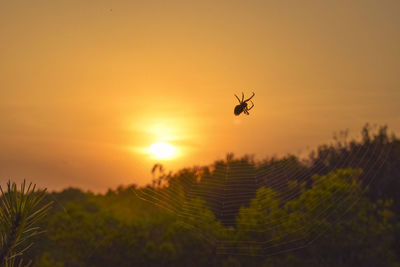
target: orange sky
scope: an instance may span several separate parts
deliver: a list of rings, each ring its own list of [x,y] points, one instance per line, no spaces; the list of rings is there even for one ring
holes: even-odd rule
[[[60,189],[70,185],[96,191],[129,183],[145,184],[151,180],[150,169],[157,161],[142,152],[157,141],[165,141],[175,146],[179,154],[174,159],[162,161],[167,170],[200,164],[209,164],[230,152],[240,155],[255,154],[257,158],[288,153],[298,153],[331,140],[333,132],[350,128],[350,136],[357,136],[365,122],[388,124],[392,131],[400,133],[400,15],[400,1],[117,1],[9,1],[1,4],[0,17],[0,182],[25,178],[49,189]],[[247,116],[235,117],[232,112],[237,100],[233,96],[243,91],[249,96],[253,90],[255,107]]]

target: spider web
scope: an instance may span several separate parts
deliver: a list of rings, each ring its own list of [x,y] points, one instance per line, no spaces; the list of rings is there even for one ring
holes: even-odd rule
[[[271,188],[279,193],[279,200],[283,203],[295,200],[300,196],[298,190],[287,190],[289,181],[297,181],[297,185],[310,183],[312,174],[319,174],[324,175],[331,171],[338,169],[350,167],[357,168],[363,161],[363,183],[365,188],[375,180],[387,158],[392,148],[389,144],[384,146],[377,142],[372,142],[367,146],[359,145],[352,153],[340,158],[333,166],[328,167],[324,164],[319,164],[310,172],[310,168],[293,168],[293,157],[282,160],[271,159],[265,162],[254,163],[251,158],[235,159],[229,154],[225,160],[218,161],[207,168],[199,168],[195,174],[202,177],[201,182],[192,172],[182,173],[179,185],[170,182],[168,187],[147,187],[133,190],[133,193],[141,199],[165,210],[174,215],[182,226],[187,228],[196,233],[215,249],[216,254],[228,255],[270,256],[304,248],[312,244],[326,232],[327,228],[314,223],[320,220],[327,220],[334,224],[340,221],[359,199],[351,196],[355,189],[349,189],[349,195],[335,195],[335,191],[330,195],[319,195],[311,204],[317,211],[307,223],[316,226],[312,229],[308,228],[306,224],[296,226],[288,232],[276,237],[265,237],[265,233],[272,232],[288,218],[288,214],[284,214],[264,224],[262,229],[257,228],[255,223],[242,224],[237,221],[238,203],[248,206],[250,202],[256,195],[256,190],[262,187]],[[204,216],[201,209],[193,200],[200,199],[205,199],[205,206],[213,212],[217,221],[222,223],[228,231],[228,235],[221,235],[207,230],[209,225],[215,223]],[[243,238],[232,239],[232,235],[240,226],[246,226],[252,235],[263,237],[258,240],[250,240]],[[73,227],[80,228],[79,222],[69,212],[53,195],[48,195],[61,207]],[[87,259],[91,258],[103,240],[98,240],[96,247],[82,251]],[[321,163],[329,162],[331,155],[327,154],[319,158]],[[320,204],[327,200],[330,204],[321,209]],[[306,232],[305,238],[295,234],[301,232]],[[88,232],[96,232],[95,228],[88,228]]]
[[[181,183],[184,190],[185,198],[179,188],[171,186],[163,189],[150,187],[135,191],[138,197],[173,213],[182,223],[198,233],[212,246],[216,249],[217,254],[264,256],[274,255],[307,247],[324,234],[328,229],[316,222],[323,220],[329,221],[333,225],[340,221],[346,214],[359,200],[362,194],[354,194],[356,189],[347,184],[348,194],[340,194],[336,191],[320,195],[311,202],[312,209],[317,210],[312,216],[311,221],[299,225],[276,237],[265,235],[266,233],[273,232],[287,220],[290,214],[284,214],[271,221],[263,223],[263,229],[256,228],[256,223],[252,224],[242,225],[237,220],[239,208],[238,203],[248,205],[256,195],[256,190],[262,187],[270,188],[279,193],[279,201],[284,204],[297,199],[300,194],[299,190],[288,190],[288,182],[297,180],[297,186],[304,185],[310,186],[313,174],[325,175],[332,171],[344,168],[360,168],[362,163],[362,179],[364,191],[374,180],[381,169],[391,150],[391,146],[376,142],[371,142],[368,146],[360,145],[352,149],[352,153],[341,157],[333,166],[327,166],[330,159],[329,153],[319,157],[319,163],[310,172],[310,168],[293,168],[293,158],[287,158],[278,162],[273,160],[259,164],[253,164],[249,158],[234,160],[232,156],[228,155],[226,161],[217,162],[205,172],[200,170],[201,182],[194,178],[192,173],[181,174]],[[231,227],[232,231],[242,226],[246,226],[251,236],[261,236],[261,239],[250,240],[243,238],[232,239],[229,235],[222,236],[206,231],[204,225],[213,223],[204,219],[192,200],[197,198],[206,199],[206,206],[211,209],[217,220],[227,227]],[[306,225],[313,225],[312,229]],[[297,233],[307,233],[302,235]],[[323,207],[321,203],[325,203]]]

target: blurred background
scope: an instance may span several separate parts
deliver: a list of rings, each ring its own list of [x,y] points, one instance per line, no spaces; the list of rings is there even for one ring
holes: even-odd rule
[[[399,102],[400,98],[400,54],[398,50],[400,42],[400,2],[396,1],[310,1],[304,2],[288,1],[52,1],[8,1],[1,4],[0,15],[0,180],[25,178],[53,190],[74,186],[99,192],[123,184],[145,185],[151,181],[151,168],[156,163],[162,163],[167,170],[176,170],[182,167],[209,164],[231,152],[237,155],[252,154],[259,160],[269,156],[292,154],[303,156],[322,143],[330,142],[334,133],[346,129],[353,138],[359,137],[359,131],[366,122],[390,125],[390,131],[400,132]],[[233,94],[249,96],[255,91],[254,106],[249,115],[234,116],[233,110],[237,102]]]

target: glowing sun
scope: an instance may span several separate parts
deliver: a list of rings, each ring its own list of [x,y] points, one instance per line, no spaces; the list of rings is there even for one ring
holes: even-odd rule
[[[175,154],[175,149],[172,145],[162,142],[159,142],[152,144],[149,149],[149,151],[155,158],[164,159],[168,159],[172,158]]]

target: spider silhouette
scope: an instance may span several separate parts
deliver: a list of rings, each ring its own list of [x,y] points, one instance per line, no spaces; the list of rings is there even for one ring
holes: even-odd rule
[[[234,110],[234,114],[237,116],[241,114],[242,112],[246,114],[247,115],[249,115],[249,113],[248,111],[252,109],[254,107],[254,103],[250,100],[254,97],[255,93],[253,91],[253,95],[249,98],[245,100],[244,99],[244,94],[242,91],[242,100],[240,100],[238,96],[235,93],[235,96],[239,102],[239,105],[235,106]],[[250,101],[252,105],[249,109],[247,106],[247,102]]]

